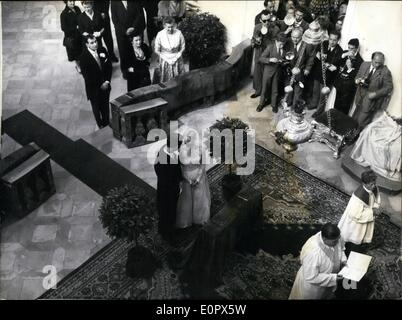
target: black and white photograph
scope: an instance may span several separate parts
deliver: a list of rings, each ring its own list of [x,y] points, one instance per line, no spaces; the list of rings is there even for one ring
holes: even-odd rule
[[[152,311],[156,315],[174,315],[185,318],[200,314],[247,314],[247,301],[312,300],[401,300],[402,296],[401,247],[402,167],[402,1],[330,0],[257,0],[251,1],[161,0],[104,1],[0,1],[1,92],[0,99],[0,300],[101,300],[160,301]],[[219,309],[212,305],[191,310],[169,307],[169,300],[179,306],[189,300],[220,301]]]

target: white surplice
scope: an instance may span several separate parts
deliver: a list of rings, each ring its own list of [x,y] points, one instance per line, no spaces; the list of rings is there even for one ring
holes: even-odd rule
[[[344,242],[341,240],[333,247],[325,245],[321,236],[321,232],[319,232],[308,239],[304,245],[300,254],[301,266],[296,276],[289,299],[328,299],[332,298],[337,285],[337,274],[340,270],[341,263],[346,261],[346,257],[344,251]]]
[[[369,194],[369,202],[368,204],[363,201],[354,194],[352,196],[344,212],[338,225],[341,231],[341,236],[345,242],[350,242],[358,245],[364,243],[371,243],[374,230],[374,217],[373,208],[378,208],[380,203],[380,195],[377,191],[377,198],[373,192],[363,187],[365,191]]]

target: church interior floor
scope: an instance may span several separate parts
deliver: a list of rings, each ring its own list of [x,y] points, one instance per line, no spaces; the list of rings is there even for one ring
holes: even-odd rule
[[[156,187],[156,178],[152,164],[147,159],[147,154],[155,155],[162,142],[158,142],[127,150],[124,144],[114,139],[110,128],[97,130],[90,107],[85,95],[83,78],[75,71],[73,64],[67,61],[57,15],[55,28],[43,27],[43,11],[46,5],[52,5],[60,13],[64,6],[63,2],[11,2],[2,2],[2,52],[2,95],[3,119],[27,109],[73,140],[81,138],[90,143],[152,186]],[[43,266],[54,265],[58,271],[58,279],[62,278],[81,264],[110,241],[101,226],[98,217],[98,208],[102,200],[100,196],[53,161],[52,166],[57,192],[46,203],[21,220],[6,223],[1,230],[0,259],[0,299],[34,299],[45,291],[42,283],[44,275]],[[332,157],[332,151],[318,142],[302,144],[293,155],[286,154],[276,143],[270,132],[274,130],[281,117],[281,112],[274,114],[268,107],[258,114],[255,110],[259,100],[248,98],[252,92],[251,80],[244,82],[236,95],[214,106],[193,111],[180,118],[182,123],[199,131],[208,127],[217,119],[227,116],[240,118],[256,131],[256,142],[310,173],[350,195],[359,184],[341,168],[342,155],[337,160]],[[382,206],[395,224],[401,226],[401,194],[393,196],[382,193]],[[126,83],[121,76],[119,65],[115,63],[113,71],[111,100],[125,91]],[[21,147],[7,135],[3,135],[1,155],[4,157]],[[312,111],[308,111],[306,119],[310,120]]]

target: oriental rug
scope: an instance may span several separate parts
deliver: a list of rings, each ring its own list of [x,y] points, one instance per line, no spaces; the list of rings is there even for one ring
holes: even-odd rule
[[[329,222],[338,223],[349,199],[348,195],[291,164],[256,144],[256,168],[252,175],[242,177],[244,184],[249,184],[263,193],[263,214],[264,222],[252,241],[250,252],[234,253],[227,259],[221,285],[211,290],[210,297],[216,299],[287,299],[300,264],[297,257],[299,251],[306,240],[319,230],[320,225]],[[60,282],[55,290],[48,290],[40,299],[191,299],[187,284],[180,280],[180,272],[171,269],[168,262],[168,255],[174,249],[160,239],[155,230],[150,235],[140,240],[141,244],[151,248],[162,264],[151,279],[133,279],[126,276],[125,267],[127,252],[132,246],[124,241],[116,239]],[[402,297],[400,250],[400,228],[391,223],[387,215],[382,212],[376,221],[373,241],[366,254],[374,256],[366,276],[370,284],[367,290],[362,297],[370,299],[398,299]],[[212,197],[212,214],[217,213],[225,204],[221,188],[221,180],[227,169],[224,165],[218,165],[208,171],[208,175]],[[352,293],[349,298],[355,298]]]

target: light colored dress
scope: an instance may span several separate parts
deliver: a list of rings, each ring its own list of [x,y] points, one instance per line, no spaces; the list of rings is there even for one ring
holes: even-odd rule
[[[290,294],[289,299],[329,299],[333,297],[337,284],[337,274],[340,270],[341,263],[347,261],[344,251],[344,243],[341,239],[334,247],[326,246],[322,239],[321,232],[319,232],[308,239],[304,245],[300,254],[301,266],[297,274]]]
[[[363,186],[364,190],[369,194],[369,203],[367,204],[363,201],[353,194],[342,216],[338,226],[341,231],[341,235],[344,241],[353,243],[357,245],[364,243],[371,243],[374,231],[374,219],[373,208],[379,208],[380,200],[380,193],[378,192],[376,197],[372,191],[368,190]]]
[[[395,181],[401,181],[402,159],[402,126],[400,125],[384,112],[378,119],[367,126],[361,133],[350,155],[352,159],[360,165],[365,167],[369,167],[378,174],[382,176]]]
[[[154,80],[154,82],[166,82],[172,78],[177,76],[185,72],[183,59],[182,54],[185,49],[185,40],[183,35],[180,30],[176,29],[171,35],[164,29],[157,34],[155,41],[155,51],[159,56],[159,74],[157,81]],[[178,55],[180,57],[177,59]]]
[[[201,225],[207,223],[210,218],[210,206],[211,202],[210,191],[206,173],[205,165],[200,163],[201,161],[201,152],[193,152],[194,154],[190,153],[190,149],[184,145],[180,150],[180,159],[183,178],[184,178],[181,185],[181,191],[178,202],[176,222],[176,228],[185,228],[195,224]],[[195,186],[191,183],[195,181],[199,181]]]

